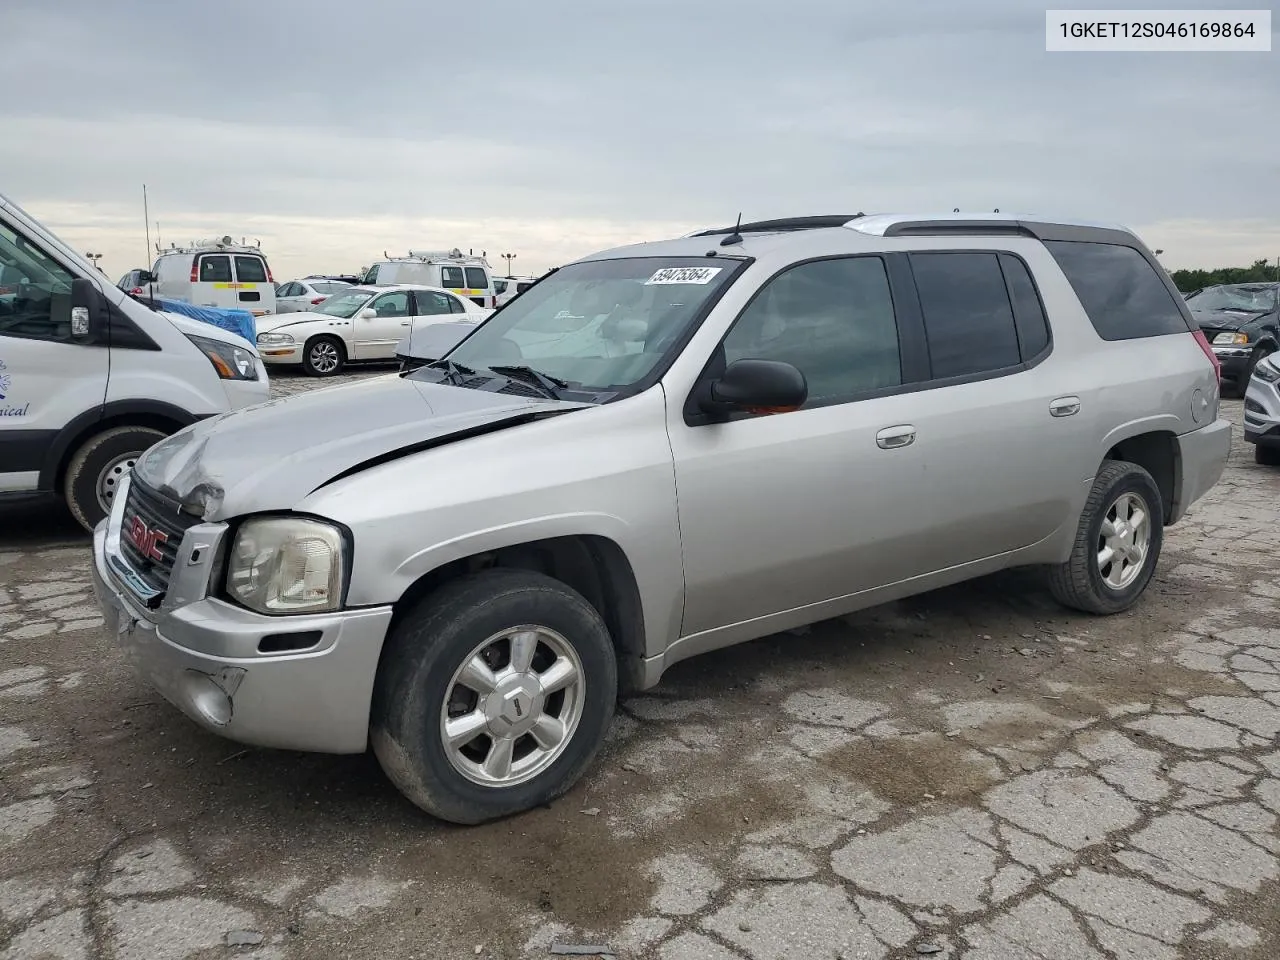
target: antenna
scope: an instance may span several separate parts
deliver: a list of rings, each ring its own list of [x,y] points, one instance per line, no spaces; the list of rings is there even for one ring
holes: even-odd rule
[[[957,207],[953,209],[953,213],[958,213],[960,212],[960,208],[958,207]]]
[[[720,242],[720,246],[728,246],[743,243],[743,238],[740,233],[741,219],[742,214],[739,212],[733,233]]]
[[[142,186],[144,208],[144,226],[146,234],[146,247],[148,259],[150,259],[151,240],[150,239],[150,224],[147,195],[145,182]],[[158,224],[157,226],[157,234],[158,232]]]
[[[993,211],[994,213],[998,213],[1000,212],[999,208],[995,208]]]

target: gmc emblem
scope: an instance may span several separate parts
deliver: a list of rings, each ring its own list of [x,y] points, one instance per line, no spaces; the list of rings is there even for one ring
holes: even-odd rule
[[[141,518],[136,515],[132,519],[126,534],[127,538],[138,550],[144,558],[156,561],[163,561],[164,557],[160,549],[161,545],[167,542],[168,536],[164,531],[149,528]]]

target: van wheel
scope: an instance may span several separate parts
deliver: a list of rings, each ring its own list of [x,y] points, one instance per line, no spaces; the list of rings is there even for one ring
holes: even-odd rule
[[[596,756],[612,718],[618,690],[617,663],[609,632],[599,614],[581,595],[559,581],[537,572],[497,569],[449,583],[410,612],[393,631],[383,652],[373,698],[371,742],[384,772],[408,799],[432,815],[459,824],[476,824],[540,806],[568,791]]]
[[[1139,465],[1122,461],[1106,461],[1099,470],[1079,522],[1075,543],[1069,561],[1050,570],[1049,583],[1053,596],[1065,606],[1095,614],[1114,614],[1130,608],[1147,587],[1159,558],[1163,534],[1163,508],[1159,489],[1150,474]]]
[[[132,468],[143,452],[166,436],[164,432],[152,428],[122,425],[91,437],[82,445],[69,462],[64,480],[64,499],[76,520],[89,532],[109,513],[121,480]]]
[[[340,340],[332,336],[322,335],[308,341],[304,350],[303,365],[304,371],[309,375],[319,377],[334,376],[340,372],[346,360],[345,348]]]

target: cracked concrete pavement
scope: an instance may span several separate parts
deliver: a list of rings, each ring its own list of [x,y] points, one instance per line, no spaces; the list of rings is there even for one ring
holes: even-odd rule
[[[622,957],[662,960],[845,960],[924,956],[1002,960],[1147,960],[1273,956],[1280,940],[1280,589],[1274,576],[1280,473],[1251,463],[1251,449],[1239,441],[1224,480],[1184,523],[1170,529],[1157,578],[1136,610],[1110,619],[1079,616],[1058,609],[1029,572],[1012,572],[692,660],[676,667],[657,690],[623,703],[606,752],[581,784],[551,807],[483,828],[453,828],[427,818],[398,796],[369,757],[314,756],[246,749],[199,731],[133,676],[100,633],[88,583],[85,542],[52,513],[19,519],[0,513],[0,545],[0,960],[114,960],[543,957],[554,941],[608,944]],[[309,389],[312,381],[280,376],[280,390]]]

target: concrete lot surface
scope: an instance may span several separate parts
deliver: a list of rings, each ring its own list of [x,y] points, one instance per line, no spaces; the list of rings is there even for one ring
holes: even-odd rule
[[[1280,590],[1276,575],[1280,472],[1257,466],[1239,437],[1226,477],[1185,523],[1170,529],[1157,578],[1135,611],[1101,620],[1059,610],[1031,574],[1011,573],[681,663],[654,693],[624,703],[605,754],[576,790],[547,809],[477,829],[436,823],[399,798],[370,757],[309,756],[241,748],[200,731],[136,679],[97,628],[85,542],[56,509],[0,513],[0,959],[365,958],[545,957],[554,943],[608,945],[618,956],[664,960],[845,960],[919,956],[1045,960],[1273,957],[1280,946]],[[280,375],[279,392],[313,388],[314,381]]]

